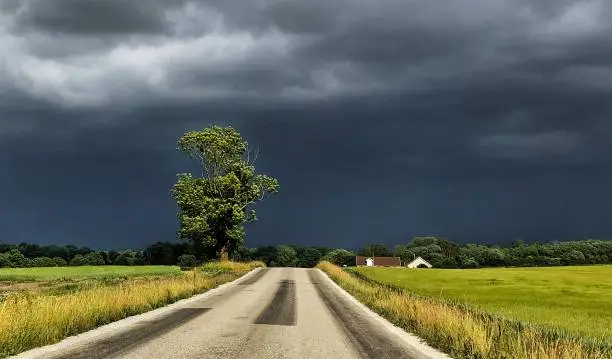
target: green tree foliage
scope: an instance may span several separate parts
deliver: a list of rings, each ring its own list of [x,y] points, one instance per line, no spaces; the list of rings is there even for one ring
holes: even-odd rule
[[[255,249],[251,249],[243,245],[240,245],[234,252],[231,258],[234,261],[241,261],[245,262],[254,259]]]
[[[178,150],[191,158],[202,172],[196,177],[189,173],[179,174],[178,179],[172,190],[172,194],[179,207],[179,237],[193,241],[197,255],[208,257],[215,256],[227,259],[243,241],[245,233],[244,224],[255,221],[256,217],[254,210],[247,211],[251,206],[270,194],[278,192],[279,182],[275,179],[263,174],[257,174],[251,159],[248,144],[234,128],[230,127],[211,126],[201,131],[186,132],[178,141]]]
[[[133,265],[133,261],[132,263],[129,262],[131,262],[129,257],[122,253],[121,253],[115,258],[114,265]]]
[[[180,266],[181,270],[186,270],[194,268],[197,264],[197,261],[195,256],[190,254],[182,254],[178,259],[178,265]]]
[[[74,256],[70,262],[70,266],[84,266],[89,264],[86,257],[80,254],[78,254]]]
[[[6,259],[8,263],[10,263],[9,267],[27,267],[29,266],[27,260],[27,258],[17,249],[10,249],[6,254]]]
[[[145,261],[145,259],[142,251],[135,251],[134,254],[134,265],[142,265],[146,264]]]
[[[60,267],[64,267],[68,266],[68,263],[64,258],[60,257],[55,257],[53,258],[54,266]]]
[[[0,268],[7,267],[11,267],[11,263],[12,264],[8,259],[5,253],[0,253]]]
[[[125,254],[119,262],[124,265],[165,264],[172,265],[176,264],[179,256],[191,251],[191,246],[187,243],[179,243],[159,242],[147,248],[147,250],[158,245],[168,245],[173,253],[171,263],[160,263],[161,261],[153,255],[150,261],[145,254],[148,251],[126,250],[121,252],[115,251],[96,251],[86,247],[77,247],[73,245],[56,245],[46,246],[32,245],[24,243],[16,244],[10,244],[0,243],[0,267],[32,267],[55,266],[66,266],[72,262],[72,265],[99,265],[114,264],[116,258],[122,253]]]
[[[282,245],[277,247],[276,265],[282,267],[295,267],[298,262],[297,253],[295,249],[290,246]]]
[[[586,258],[583,252],[579,250],[571,250],[563,255],[561,260],[564,264],[569,265],[585,264]]]
[[[51,258],[47,257],[37,257],[32,260],[32,266],[35,267],[54,267],[56,266],[56,262]]]
[[[102,255],[98,252],[91,252],[84,256],[85,259],[87,263],[87,265],[105,265],[106,263]]]
[[[461,262],[463,268],[479,268],[480,266],[478,262],[473,258],[468,258]]]
[[[274,267],[277,253],[277,248],[273,246],[263,246],[257,248],[253,251],[251,259],[264,262],[268,267]]]
[[[116,259],[119,255],[119,252],[112,250],[108,252],[107,261],[108,264],[114,264]]]
[[[20,243],[17,247],[18,250],[23,254],[25,258],[28,258],[33,259],[33,258],[45,256],[45,252],[44,254],[40,246],[36,244],[34,244]]]
[[[249,248],[241,246],[236,250],[232,259],[240,261],[248,261],[255,260],[264,262],[269,267],[281,266],[310,268],[315,266],[324,255],[332,250],[325,247],[305,247],[294,245],[280,245],[278,246],[263,246],[255,248]],[[293,251],[295,254],[295,260],[294,257]],[[354,256],[352,260],[354,263]]]
[[[392,252],[388,250],[386,246],[383,244],[372,244],[366,246],[362,248],[358,251],[358,255],[369,257],[370,256],[391,256]]]
[[[337,265],[341,266],[345,265],[350,266],[355,266],[356,257],[355,253],[344,249],[333,249],[326,254],[322,259],[323,260],[328,261]]]
[[[553,242],[545,244],[536,243],[528,244],[521,240],[514,241],[510,247],[491,246],[474,244],[468,244],[461,246],[447,240],[434,237],[417,237],[407,245],[399,245],[395,247],[394,254],[401,257],[404,262],[410,261],[416,256],[421,256],[437,267],[448,268],[473,268],[478,266],[487,267],[510,266],[546,266],[565,265],[598,264],[612,263],[612,241],[600,240],[589,240],[562,242]]]
[[[108,252],[106,251],[100,251],[96,252],[102,260],[102,263],[99,265],[104,265],[109,263],[108,256]]]
[[[310,268],[316,266],[322,256],[321,252],[315,248],[309,247],[310,248],[305,248],[298,260],[298,267]]]
[[[173,265],[177,263],[180,256],[184,254],[190,254],[191,247],[186,243],[157,242],[156,242],[145,249],[143,255],[145,263],[151,265]]]

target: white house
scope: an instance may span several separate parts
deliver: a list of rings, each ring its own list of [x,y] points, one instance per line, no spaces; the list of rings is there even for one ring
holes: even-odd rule
[[[366,258],[366,266],[372,266],[374,265],[374,261],[373,258]]]
[[[410,268],[417,268],[422,267],[424,266],[428,268],[432,268],[433,266],[428,262],[421,257],[417,257],[411,262],[407,264],[407,267]]]

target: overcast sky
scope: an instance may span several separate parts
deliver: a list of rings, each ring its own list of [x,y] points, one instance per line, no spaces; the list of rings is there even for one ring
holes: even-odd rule
[[[177,208],[168,194],[177,173],[192,170],[189,160],[175,151],[177,138],[187,130],[201,129],[213,123],[234,125],[260,151],[258,169],[280,179],[281,193],[258,206],[260,221],[248,228],[248,246],[286,243],[354,247],[373,242],[402,243],[417,235],[439,235],[461,242],[504,243],[520,237],[530,241],[566,240],[587,237],[612,237],[612,22],[612,5],[609,1],[531,0],[459,0],[448,2],[417,0],[314,0],[304,1],[250,0],[197,1],[1,0],[0,5],[0,241],[88,245],[97,248],[141,247],[155,241],[175,239]]]

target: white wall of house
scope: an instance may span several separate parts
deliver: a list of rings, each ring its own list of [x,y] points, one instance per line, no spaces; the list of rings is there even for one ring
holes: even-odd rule
[[[422,258],[421,257],[417,257],[417,258],[408,264],[407,265],[408,268],[418,268],[418,266],[422,264],[431,269],[432,265],[426,261]]]

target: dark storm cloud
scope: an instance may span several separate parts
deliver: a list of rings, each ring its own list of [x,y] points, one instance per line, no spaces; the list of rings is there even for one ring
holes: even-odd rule
[[[186,1],[27,1],[0,2],[0,143],[1,225],[8,233],[23,239],[99,243],[129,239],[139,244],[174,236],[174,207],[166,194],[177,172],[190,166],[174,149],[176,139],[182,132],[214,122],[233,123],[261,150],[260,168],[280,178],[282,194],[262,206],[261,221],[250,229],[255,244],[295,242],[352,244],[418,234],[441,234],[464,240],[505,240],[520,236],[541,239],[608,235],[612,230],[600,215],[611,208],[600,200],[610,193],[612,130],[610,96],[612,92],[612,49],[611,6],[605,1],[456,1],[442,5],[429,1]]]
[[[50,31],[48,23],[60,24],[67,29],[64,43],[50,49],[45,53],[66,51],[71,57],[57,62],[31,63],[48,70],[32,79],[26,63],[15,70],[38,86],[42,97],[70,105],[106,103],[119,100],[145,101],[153,96],[190,99],[256,97],[259,101],[292,98],[310,99],[323,97],[395,93],[434,93],[449,86],[459,88],[485,79],[499,87],[503,81],[520,81],[526,90],[536,81],[568,81],[573,88],[580,80],[576,75],[589,69],[571,69],[576,52],[571,50],[593,39],[605,39],[607,30],[604,19],[609,10],[603,2],[559,2],[555,4],[505,1],[484,2],[476,6],[471,1],[461,1],[442,7],[430,2],[388,1],[378,4],[363,1],[313,2],[232,1],[216,2],[134,2],[127,5],[116,2],[31,2],[25,2],[11,18],[9,29],[18,34],[26,28],[31,30],[23,34],[31,53],[41,53],[46,44],[40,35]],[[591,55],[583,55],[582,66],[597,65],[596,52]],[[543,63],[553,65],[546,69],[552,74],[544,79],[538,69]],[[600,55],[610,48],[608,41],[598,47]],[[102,40],[105,35],[118,35],[111,39]],[[86,23],[91,31],[78,27]],[[568,68],[578,74],[564,73]],[[29,33],[36,28],[38,37]],[[77,91],[88,95],[76,96]]]
[[[84,1],[73,0],[43,1],[27,1],[18,14],[16,20],[17,29],[34,30],[56,34],[77,34],[83,36],[92,35],[97,36],[107,34],[164,33],[164,26],[162,16],[162,6],[155,1],[151,1],[146,4],[139,2],[117,2],[100,0]]]

